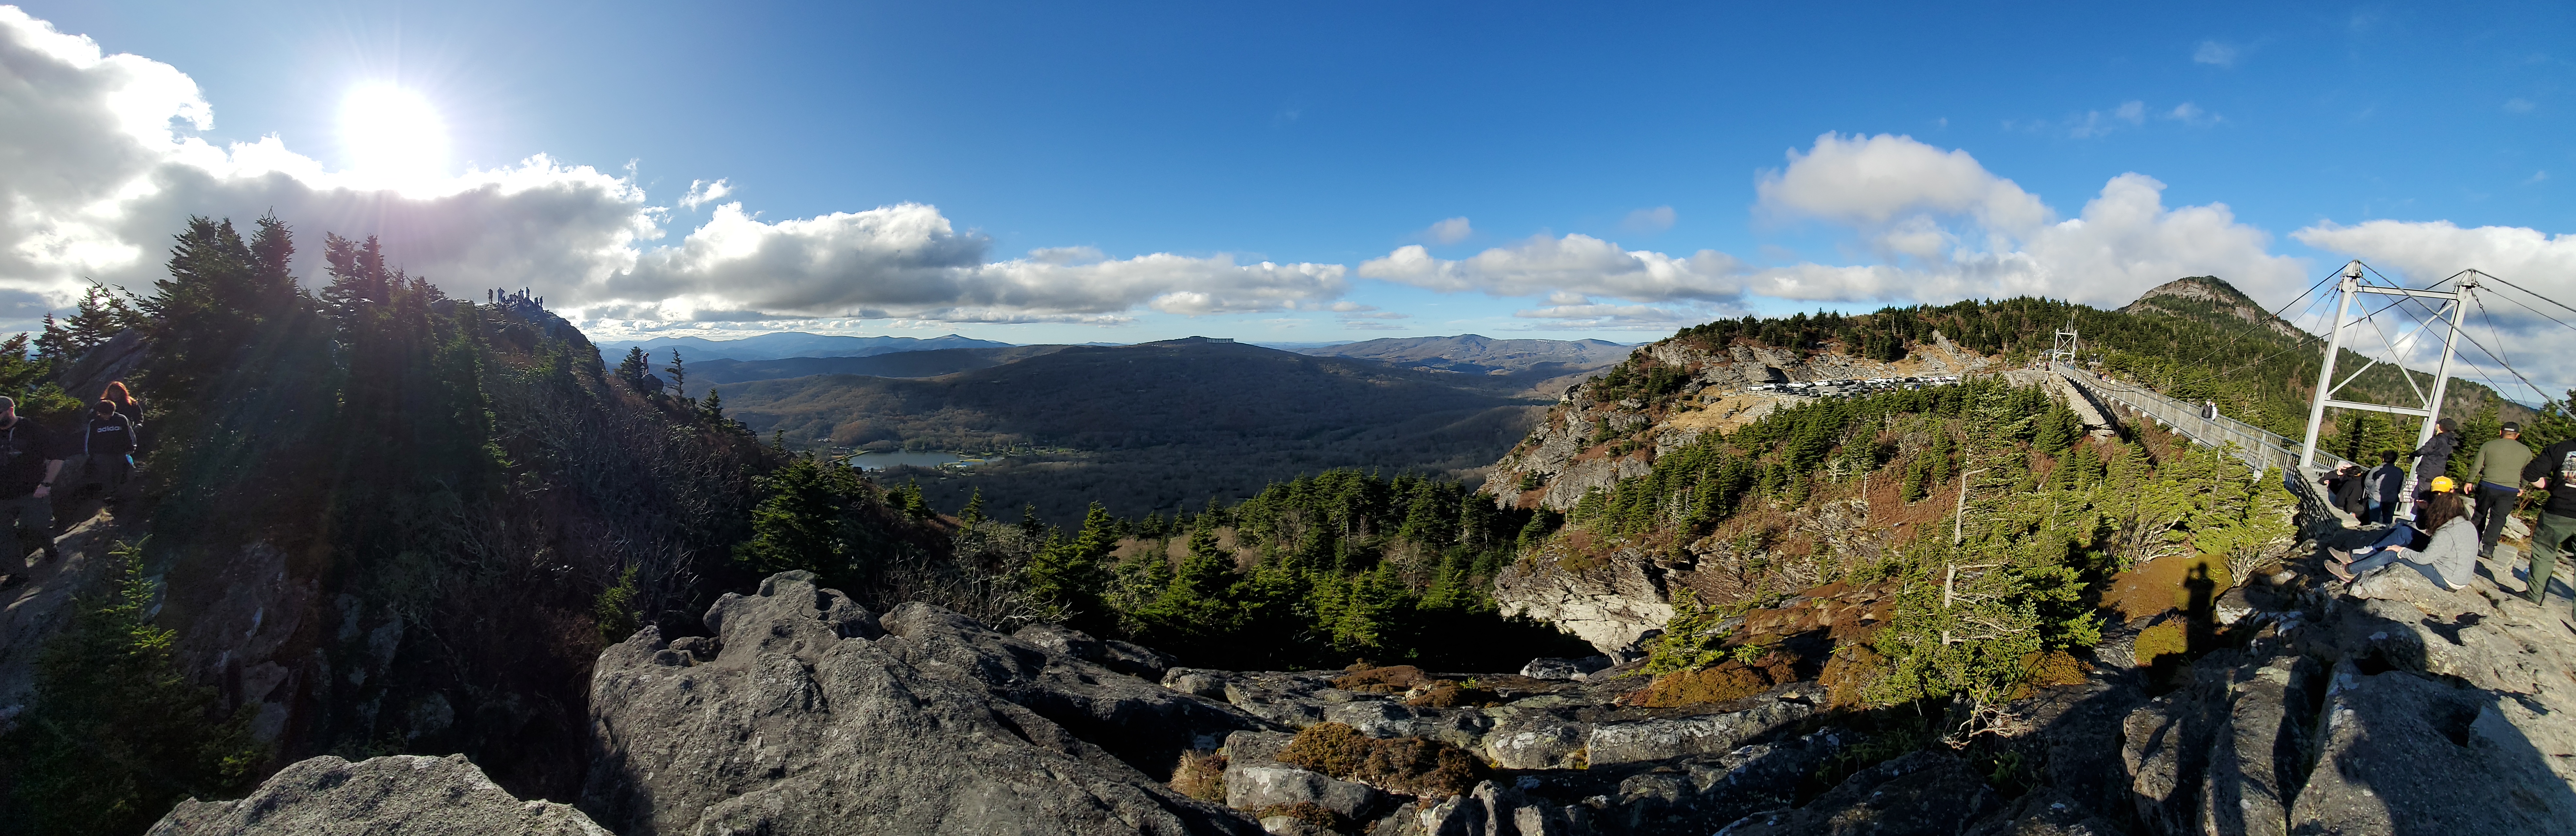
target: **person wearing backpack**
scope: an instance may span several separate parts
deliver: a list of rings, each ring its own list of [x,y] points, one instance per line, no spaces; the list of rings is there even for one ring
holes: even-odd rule
[[[2549,498],[2541,507],[2537,525],[2528,550],[2531,563],[2529,587],[2525,596],[2535,604],[2543,603],[2549,580],[2562,552],[2576,536],[2576,438],[2547,446],[2524,467],[2521,476],[2530,487],[2549,491]]]
[[[31,540],[40,542],[45,561],[59,558],[54,539],[51,490],[64,462],[54,435],[15,411],[15,399],[0,395],[0,526],[14,520],[20,559],[26,555]]]
[[[102,499],[112,503],[123,499],[132,471],[136,431],[132,419],[121,411],[113,400],[103,398],[94,403],[82,437],[81,484],[84,489],[94,486],[101,488]]]

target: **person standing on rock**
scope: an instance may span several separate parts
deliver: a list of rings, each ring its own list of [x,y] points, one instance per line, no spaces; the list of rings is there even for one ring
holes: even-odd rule
[[[2520,428],[2517,422],[2504,422],[2501,426],[2501,437],[2482,444],[2473,460],[2469,474],[2475,485],[2475,523],[2481,532],[2479,557],[2491,556],[2520,494],[2521,472],[2534,456],[2519,440]]]
[[[2384,525],[2391,521],[2405,482],[2405,473],[2395,464],[2398,454],[2393,450],[2380,452],[2382,463],[2368,472],[2364,478],[2364,492],[2365,512],[2360,519],[2362,525]]]
[[[0,519],[14,520],[20,560],[30,549],[30,539],[40,544],[45,561],[56,559],[50,493],[64,462],[53,435],[16,412],[14,399],[0,395],[0,454],[5,454],[5,461],[0,461]]]
[[[2521,476],[2531,488],[2549,490],[2549,498],[2540,510],[2539,521],[2528,550],[2531,563],[2529,588],[2525,596],[2535,604],[2543,602],[2549,580],[2561,553],[2576,536],[2576,438],[2549,445],[2524,466]]]
[[[2449,456],[2457,449],[2458,441],[2456,419],[2444,417],[2436,421],[2434,434],[2419,448],[2409,455],[2416,460],[2414,470],[2417,499],[2427,497],[2429,482],[2435,477],[2445,474]]]
[[[94,403],[82,441],[82,457],[79,469],[81,487],[99,486],[104,500],[114,502],[122,499],[132,471],[135,429],[130,418],[117,410],[117,405],[111,400],[103,398]]]

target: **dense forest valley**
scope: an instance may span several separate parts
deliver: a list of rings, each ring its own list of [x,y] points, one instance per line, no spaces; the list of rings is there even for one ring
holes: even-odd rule
[[[1460,373],[1424,356],[1315,357],[1203,339],[1122,347],[960,347],[777,366],[694,392],[652,359],[609,362],[579,330],[522,294],[459,298],[385,263],[378,241],[321,237],[318,276],[293,276],[298,231],[199,218],[177,237],[166,280],[131,293],[100,288],[67,321],[0,346],[0,388],[39,424],[69,423],[105,379],[133,381],[150,429],[136,497],[57,499],[64,558],[11,565],[0,677],[0,829],[37,833],[250,833],[328,823],[462,822],[451,832],[660,833],[2015,833],[2384,832],[2392,814],[2492,831],[2576,821],[2565,623],[2509,595],[2443,591],[2410,574],[2338,591],[2316,561],[2359,533],[2302,504],[2286,476],[2096,403],[2032,363],[2071,322],[2090,368],[2295,436],[2322,346],[2215,278],[2181,279],[2118,311],[2026,298],[1693,325],[1535,398],[1601,345],[1498,374]],[[978,475],[856,469],[834,451],[881,441],[957,450],[1052,445],[1071,451]],[[2531,409],[2461,381],[2447,407],[2478,441],[2515,419],[2535,448],[2576,434],[2566,400]],[[1952,375],[1959,381],[1828,398],[1752,392],[1763,381]],[[2347,417],[2327,435],[2340,456],[2411,447],[2412,425]],[[2477,790],[2404,788],[2395,762],[2443,768]],[[2349,392],[2392,395],[2408,371],[2379,366]],[[2484,570],[2499,589],[2514,577],[2509,551]],[[860,361],[936,376],[850,374]]]

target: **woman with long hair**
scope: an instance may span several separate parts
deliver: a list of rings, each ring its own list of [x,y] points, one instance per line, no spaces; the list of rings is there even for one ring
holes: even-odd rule
[[[114,404],[117,413],[125,416],[137,426],[142,424],[142,409],[122,380],[108,382],[97,399],[105,400]]]
[[[2480,543],[2475,524],[2470,521],[2465,502],[2448,477],[2436,477],[2428,487],[2432,496],[2420,507],[2420,530],[2431,533],[2428,541],[2419,549],[2407,544],[2392,544],[2355,550],[2348,565],[2330,560],[2325,568],[2342,580],[2350,581],[2364,573],[2403,562],[2450,590],[2466,589],[2473,576]]]

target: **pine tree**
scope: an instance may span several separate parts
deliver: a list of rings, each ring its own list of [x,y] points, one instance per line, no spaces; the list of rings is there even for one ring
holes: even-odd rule
[[[719,388],[711,387],[708,394],[699,404],[700,412],[707,417],[720,422],[723,418],[723,410]]]
[[[685,369],[681,354],[677,348],[673,348],[671,365],[662,370],[671,376],[673,389],[676,395],[684,400],[688,398],[685,386]]]
[[[639,391],[646,386],[646,378],[650,372],[650,358],[642,347],[632,347],[617,369],[617,376]]]
[[[980,488],[976,488],[972,492],[968,501],[959,513],[959,518],[967,525],[975,525],[984,521],[983,504]]]

